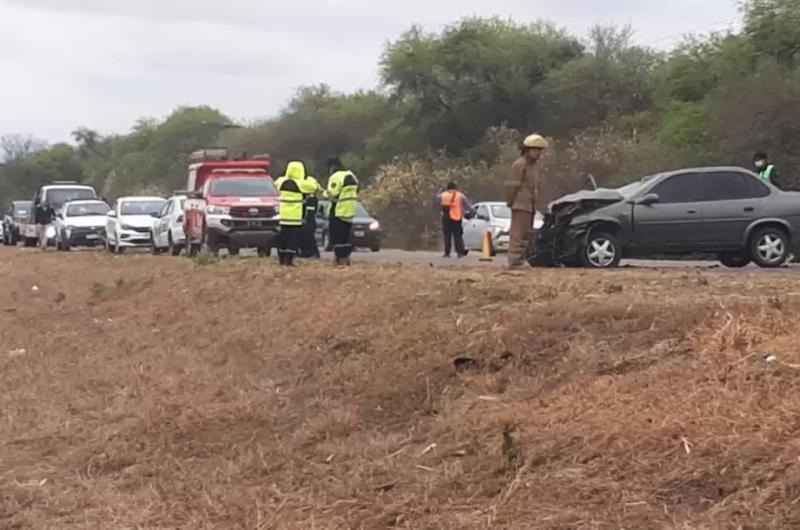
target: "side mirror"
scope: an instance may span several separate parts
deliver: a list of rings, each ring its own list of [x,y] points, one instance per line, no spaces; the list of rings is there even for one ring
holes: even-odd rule
[[[160,212],[152,212],[154,213],[150,213],[150,216],[155,219],[157,219],[161,218],[161,216]]]
[[[115,218],[117,217],[116,211],[114,210],[110,210],[107,214],[108,217]]]
[[[658,195],[654,193],[650,193],[639,199],[636,203],[638,205],[649,206],[653,204],[657,203],[661,200]]]
[[[488,216],[484,214],[478,214],[476,215],[477,219],[484,221],[490,221],[489,216]]]
[[[187,193],[186,194],[187,198],[190,199],[200,199],[203,197],[201,191],[192,191]]]

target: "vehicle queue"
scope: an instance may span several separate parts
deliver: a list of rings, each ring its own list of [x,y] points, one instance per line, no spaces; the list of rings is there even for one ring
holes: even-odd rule
[[[544,216],[536,210],[539,184],[536,164],[549,144],[540,134],[526,137],[504,187],[506,202],[484,202],[473,205],[453,181],[435,195],[441,211],[446,258],[454,247],[460,258],[476,247],[492,253],[506,249],[511,269],[526,263],[536,266],[614,268],[626,257],[713,255],[727,267],[740,268],[752,263],[768,268],[780,267],[800,254],[800,193],[780,189],[778,171],[762,151],[753,157],[755,171],[737,167],[690,168],[650,175],[618,189],[595,188],[568,195],[551,203]],[[153,253],[194,256],[203,251],[216,254],[224,247],[233,256],[243,248],[255,248],[260,256],[270,255],[275,247],[281,265],[292,266],[296,257],[319,258],[318,244],[335,253],[335,264],[348,265],[354,245],[380,250],[380,225],[358,201],[359,181],[336,157],[329,160],[327,185],[322,187],[299,160],[288,163],[285,175],[273,180],[268,156],[245,160],[229,160],[227,150],[212,149],[191,154],[187,189],[169,197],[122,197],[109,206],[91,187],[62,181],[42,186],[33,201],[13,201],[3,223],[4,243],[69,250],[76,246],[102,247],[119,255],[129,248],[149,247]]]

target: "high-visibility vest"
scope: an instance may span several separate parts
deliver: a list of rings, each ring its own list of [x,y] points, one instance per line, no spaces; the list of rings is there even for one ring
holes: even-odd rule
[[[775,169],[774,165],[770,164],[759,173],[759,177],[766,182],[772,183],[772,176]]]
[[[329,177],[328,188],[328,196],[332,202],[332,207],[331,211],[333,216],[339,219],[350,221],[355,217],[358,203],[358,180],[352,172],[348,171],[338,171]]]
[[[279,192],[280,205],[279,220],[281,226],[302,226],[304,219],[304,196],[297,181],[284,175],[276,181],[276,187]]]
[[[463,205],[462,194],[456,190],[449,190],[442,193],[441,202],[443,214],[448,215],[451,220],[458,222],[463,220],[464,212]]]

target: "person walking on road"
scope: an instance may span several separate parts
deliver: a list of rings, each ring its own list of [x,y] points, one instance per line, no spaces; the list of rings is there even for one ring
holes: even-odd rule
[[[55,214],[51,206],[47,203],[42,201],[37,198],[37,200],[34,211],[34,214],[37,231],[37,235],[39,236],[39,246],[42,250],[46,250],[48,246],[48,234],[47,236],[48,227],[54,222]]]
[[[473,208],[466,196],[458,190],[455,182],[450,182],[445,189],[440,189],[436,196],[441,206],[442,216],[442,227],[444,239],[444,257],[449,259],[453,244],[459,258],[467,256],[469,251],[465,249],[463,237],[463,218],[473,212]]]
[[[352,225],[358,205],[359,182],[356,176],[350,171],[346,170],[339,159],[334,157],[328,161],[330,175],[325,196],[331,201],[329,213],[329,231],[337,265],[350,265],[350,257],[353,249],[352,242]]]
[[[302,244],[304,216],[304,207],[305,191],[309,191],[309,186],[305,179],[305,168],[302,162],[292,161],[287,165],[286,174],[278,179],[275,184],[279,193],[280,207],[279,217],[280,231],[278,252],[280,266],[293,266],[295,257]]]
[[[304,205],[305,211],[305,217],[303,227],[302,245],[300,251],[302,257],[306,258],[319,259],[321,256],[316,240],[316,232],[317,228],[316,217],[319,204],[319,195],[321,187],[318,181],[312,175],[306,175],[305,180],[306,193]]]
[[[767,153],[760,151],[755,154],[753,159],[756,172],[763,181],[770,183],[777,188],[782,189],[780,179],[775,165],[770,162]]]
[[[517,268],[523,265],[526,252],[533,227],[536,210],[538,187],[538,180],[535,171],[535,166],[549,145],[546,139],[538,134],[533,134],[524,139],[521,149],[521,156],[513,163],[510,178],[505,185],[507,205],[512,211],[508,263],[510,268]]]

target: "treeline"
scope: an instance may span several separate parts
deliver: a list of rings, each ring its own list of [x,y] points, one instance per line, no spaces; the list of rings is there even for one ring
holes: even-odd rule
[[[749,0],[742,5],[742,31],[690,38],[667,54],[632,43],[632,28],[595,27],[584,40],[544,21],[526,25],[501,19],[466,19],[433,34],[415,26],[388,45],[380,61],[382,84],[378,90],[341,94],[323,85],[301,88],[276,118],[253,124],[233,124],[230,118],[212,108],[179,108],[164,120],[141,119],[129,134],[105,136],[85,128],[74,131],[74,143],[45,146],[34,140],[16,137],[2,139],[7,162],[0,176],[0,199],[28,197],[41,182],[60,177],[90,182],[107,197],[143,191],[169,192],[183,186],[187,152],[204,146],[223,145],[252,153],[271,152],[279,170],[289,159],[304,159],[319,176],[329,155],[340,154],[368,187],[365,196],[382,219],[410,237],[403,244],[418,245],[436,225],[430,195],[445,179],[457,179],[476,199],[496,199],[520,133],[537,130],[553,138],[555,147],[541,164],[546,198],[583,186],[587,172],[604,184],[617,184],[647,173],[691,165],[724,164],[749,165],[753,151],[768,150],[791,185],[800,185],[797,173],[800,163],[800,0]]]

